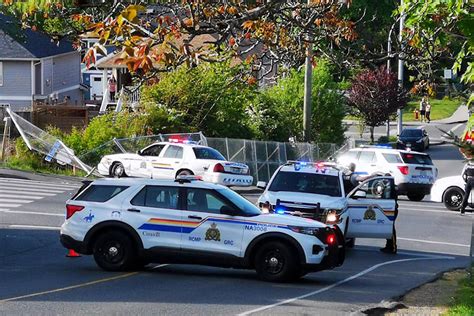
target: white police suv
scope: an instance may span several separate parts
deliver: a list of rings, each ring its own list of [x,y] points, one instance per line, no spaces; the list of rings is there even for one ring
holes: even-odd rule
[[[362,175],[369,175],[375,172],[387,173],[394,177],[398,190],[398,195],[406,195],[411,201],[421,201],[426,195],[430,194],[430,190],[438,175],[438,171],[428,154],[407,150],[397,150],[387,146],[363,146],[361,147],[352,149],[345,153],[337,157],[337,163],[343,166],[349,166],[349,164],[354,163],[356,172]]]
[[[167,142],[160,142],[152,144],[135,153],[127,153],[108,155],[103,157],[97,167],[100,174],[105,176],[122,177],[130,176],[133,177],[141,177],[159,179],[174,179],[178,176],[187,175],[192,175],[201,176],[203,180],[228,186],[252,186],[253,178],[250,174],[248,166],[242,163],[226,161],[225,157],[218,151],[214,148],[198,145],[196,142],[174,138],[172,138]]]
[[[293,215],[313,219],[329,225],[337,225],[344,234],[349,246],[353,246],[356,237],[371,238],[391,238],[396,213],[396,192],[393,178],[386,176],[374,177],[363,182],[356,187],[352,186],[344,171],[331,163],[323,163],[290,162],[277,168],[268,184],[259,181],[258,186],[266,189],[258,200],[259,207],[265,212],[286,215]]]
[[[105,270],[116,271],[138,268],[150,262],[200,264],[234,268],[255,269],[261,279],[269,281],[287,281],[300,277],[309,272],[335,268],[344,262],[344,243],[342,234],[337,227],[330,226],[308,219],[270,214],[262,214],[258,208],[240,195],[224,186],[180,177],[176,180],[128,179],[101,179],[87,184],[66,204],[66,219],[61,228],[60,240],[65,247],[87,255],[92,254],[97,264]]]

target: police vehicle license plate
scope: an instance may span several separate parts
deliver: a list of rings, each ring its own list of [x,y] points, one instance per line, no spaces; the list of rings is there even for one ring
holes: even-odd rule
[[[243,172],[243,169],[241,168],[232,167],[230,168],[232,173],[234,173],[239,174]]]

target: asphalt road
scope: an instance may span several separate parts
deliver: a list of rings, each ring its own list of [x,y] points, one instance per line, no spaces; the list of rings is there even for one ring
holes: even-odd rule
[[[356,247],[348,252],[346,261],[342,267],[332,270],[309,274],[297,283],[275,284],[259,281],[253,271],[185,265],[151,265],[138,273],[112,273],[99,270],[91,257],[65,258],[66,251],[59,243],[57,230],[64,218],[64,202],[74,193],[77,183],[53,178],[34,177],[34,181],[18,179],[0,179],[0,315],[37,314],[166,314],[174,315],[195,314],[199,315],[258,314],[310,314],[357,313],[377,305],[381,302],[394,300],[408,290],[433,279],[443,271],[466,266],[468,261],[472,214],[463,217],[427,200],[420,202],[401,201],[400,213],[396,224],[399,241],[399,254],[393,255],[381,254],[378,250],[385,242],[381,240],[361,239],[356,241]],[[445,145],[431,148],[430,152],[442,176],[458,174],[462,168],[462,160],[455,148]],[[249,194],[247,198],[255,200],[259,195]]]

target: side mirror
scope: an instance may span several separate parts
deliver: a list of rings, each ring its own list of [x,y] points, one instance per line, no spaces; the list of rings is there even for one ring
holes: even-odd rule
[[[362,198],[366,198],[367,195],[365,191],[359,190],[355,192],[352,197],[355,199]]]
[[[228,206],[225,205],[221,207],[220,212],[222,214],[232,216],[236,216],[240,215],[240,212],[236,210],[231,208]]]
[[[263,189],[265,189],[267,185],[268,184],[264,181],[258,181],[257,183],[257,187]]]
[[[142,155],[142,150],[139,150],[135,152],[139,155]]]

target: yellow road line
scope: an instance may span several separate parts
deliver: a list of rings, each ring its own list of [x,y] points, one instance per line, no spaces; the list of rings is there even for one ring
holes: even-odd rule
[[[12,301],[20,300],[22,299],[35,297],[43,295],[55,293],[84,287],[93,285],[107,282],[121,279],[130,277],[141,273],[143,272],[131,272],[121,275],[112,277],[100,279],[93,281],[65,287],[51,290],[34,293],[15,297],[0,300],[0,304]],[[150,269],[153,270],[160,267],[167,266],[167,264],[161,264]]]

